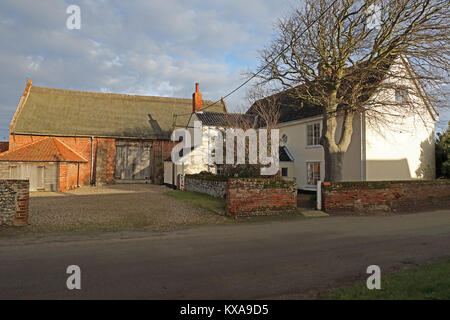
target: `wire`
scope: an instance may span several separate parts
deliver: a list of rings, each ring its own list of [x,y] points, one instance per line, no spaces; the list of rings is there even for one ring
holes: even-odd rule
[[[269,66],[275,61],[285,52],[290,48],[287,45],[282,51],[278,53],[275,57],[262,67],[254,74],[237,87],[220,99],[208,105],[202,109],[202,111],[206,110],[210,108],[223,100],[227,98],[239,90],[256,77]],[[318,18],[311,23],[296,37],[295,37],[293,42],[297,42],[316,22],[322,18],[322,16],[336,4],[338,0],[334,0],[319,16]],[[191,113],[187,114],[178,114],[174,115],[174,121],[175,123],[178,116],[190,115]]]
[[[222,99],[226,99],[227,98],[243,87],[257,76],[275,61],[285,52],[289,49],[290,46],[287,46],[271,60],[265,65],[258,70],[258,71],[245,81],[233,90],[226,95],[220,99],[202,109],[203,110],[205,110],[209,108],[222,101]],[[293,42],[297,42],[304,34],[307,31],[319,20],[323,17],[322,16],[336,4],[338,0],[334,0],[319,16],[319,17],[306,27],[299,35],[300,36],[295,37]]]

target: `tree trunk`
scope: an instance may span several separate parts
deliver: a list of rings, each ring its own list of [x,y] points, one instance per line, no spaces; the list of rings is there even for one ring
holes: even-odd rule
[[[323,126],[321,143],[324,149],[325,171],[325,177],[321,180],[326,181],[343,181],[343,161],[344,155],[350,145],[353,128],[352,126],[353,122],[354,113],[350,111],[344,112],[343,119],[341,126],[341,135],[337,144],[336,141],[336,130],[338,125],[337,118],[337,106],[335,93],[332,93],[330,97],[328,106],[323,116]]]
[[[342,181],[343,179],[343,166],[344,152],[331,152],[329,156],[329,163],[332,170],[330,170],[329,175],[329,179],[326,181]]]

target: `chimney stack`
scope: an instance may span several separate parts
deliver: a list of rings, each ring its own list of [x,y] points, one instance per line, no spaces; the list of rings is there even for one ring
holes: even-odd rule
[[[202,111],[202,95],[199,91],[199,83],[196,83],[195,93],[193,95],[193,113]]]

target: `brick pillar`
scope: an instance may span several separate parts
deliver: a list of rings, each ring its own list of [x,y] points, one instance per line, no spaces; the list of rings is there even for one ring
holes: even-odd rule
[[[29,221],[29,182],[30,181],[27,180],[18,182],[17,195],[16,213],[15,215],[14,226],[24,226],[28,225]]]

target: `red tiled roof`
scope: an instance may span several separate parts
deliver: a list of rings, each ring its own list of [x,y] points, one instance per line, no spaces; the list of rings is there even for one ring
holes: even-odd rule
[[[0,154],[0,161],[42,162],[86,162],[88,161],[59,140],[55,138],[50,137],[9,151]]]

